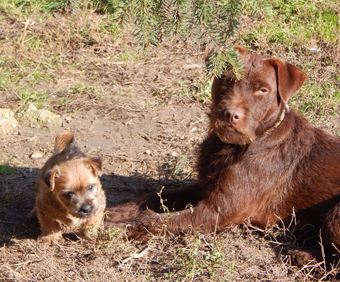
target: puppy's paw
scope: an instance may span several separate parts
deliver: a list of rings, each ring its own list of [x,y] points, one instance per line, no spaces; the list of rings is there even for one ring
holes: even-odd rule
[[[62,243],[64,241],[62,235],[61,231],[60,233],[57,233],[45,235],[41,235],[38,239],[38,243],[49,245],[52,245],[54,242],[55,244]]]
[[[92,229],[91,230],[89,226],[84,226],[86,227],[81,228],[77,234],[77,236],[83,239],[91,242],[95,242],[96,237],[97,233],[97,230]]]

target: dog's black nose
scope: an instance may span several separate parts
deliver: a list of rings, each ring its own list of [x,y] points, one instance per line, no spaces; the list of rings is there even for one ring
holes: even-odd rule
[[[84,204],[80,207],[79,211],[82,213],[85,213],[86,214],[91,212],[92,208],[90,204]]]

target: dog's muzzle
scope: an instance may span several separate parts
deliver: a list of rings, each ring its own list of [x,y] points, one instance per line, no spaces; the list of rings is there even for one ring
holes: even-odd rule
[[[85,218],[91,216],[92,214],[93,209],[91,205],[89,204],[83,204],[78,210],[76,214],[77,214],[77,216],[81,218]]]

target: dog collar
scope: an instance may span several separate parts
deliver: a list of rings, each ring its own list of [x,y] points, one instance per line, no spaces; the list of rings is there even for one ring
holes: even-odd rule
[[[289,112],[289,108],[288,104],[285,104],[285,106],[283,110],[275,124],[270,128],[263,133],[262,136],[272,131],[280,125],[283,120],[285,116],[285,114]]]

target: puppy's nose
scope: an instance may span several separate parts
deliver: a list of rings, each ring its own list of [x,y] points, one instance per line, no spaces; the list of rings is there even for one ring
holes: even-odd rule
[[[228,108],[227,110],[226,108],[225,115],[226,117],[230,123],[237,123],[243,116],[243,114],[241,110],[233,108]]]
[[[79,209],[80,212],[85,214],[90,213],[92,208],[90,204],[83,204]]]

